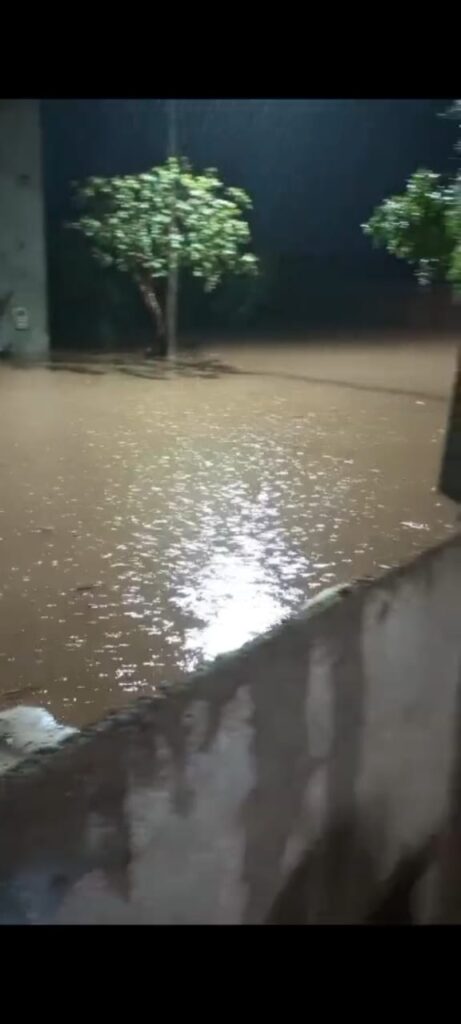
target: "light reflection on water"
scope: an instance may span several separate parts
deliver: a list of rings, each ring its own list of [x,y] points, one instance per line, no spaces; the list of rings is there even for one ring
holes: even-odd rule
[[[205,376],[195,373],[145,381],[113,370],[100,376],[2,368],[0,378],[1,497],[0,502],[0,692],[20,701],[45,704],[57,717],[79,724],[189,671],[276,624],[319,589],[358,575],[376,574],[451,533],[455,512],[435,491],[453,367],[453,348],[433,345],[420,350],[382,348],[341,350],[285,347],[221,353],[220,358],[244,371]],[[344,378],[353,388],[308,381],[309,374],[322,380]],[[414,386],[418,397],[399,393]]]
[[[201,624],[186,631],[181,656],[181,666],[190,671],[197,667],[201,660],[210,660],[223,653],[236,649],[253,637],[279,622],[294,604],[296,588],[290,588],[291,569],[284,574],[282,565],[279,571],[265,563],[265,544],[254,537],[243,538],[239,551],[212,554],[208,565],[174,597],[180,609],[200,620]],[[286,580],[286,588],[280,589],[280,576]],[[298,598],[302,598],[302,591],[298,592]]]

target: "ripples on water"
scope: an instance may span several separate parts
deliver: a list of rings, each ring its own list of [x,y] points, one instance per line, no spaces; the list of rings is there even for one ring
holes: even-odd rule
[[[359,575],[378,574],[453,530],[454,512],[434,491],[447,412],[445,394],[452,371],[452,352],[433,351],[433,360],[445,359],[442,392],[433,394],[432,362],[427,361],[427,398],[389,391],[333,386],[300,378],[331,373],[320,355],[306,349],[258,352],[241,350],[221,357],[249,372],[144,380],[114,371],[99,375],[3,368],[0,377],[1,496],[0,501],[0,698],[42,704],[63,719],[80,725],[166,681],[172,681],[279,622],[320,588]],[[361,350],[361,368],[375,360],[374,377],[381,381],[378,350]],[[415,355],[407,361],[411,388]],[[345,369],[335,360],[333,378]]]

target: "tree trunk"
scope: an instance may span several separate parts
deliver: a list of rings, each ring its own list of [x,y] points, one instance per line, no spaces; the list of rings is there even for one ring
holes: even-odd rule
[[[170,246],[169,263],[169,270],[167,282],[166,311],[166,339],[167,355],[171,358],[176,357],[177,341],[178,299],[179,270],[176,256]],[[176,159],[178,155],[177,120],[177,103],[176,99],[169,99],[168,104],[168,156]],[[173,196],[174,200],[170,230],[170,239],[175,230],[176,187],[174,187]]]
[[[137,282],[143,301],[155,325],[155,330],[156,340],[159,344],[159,354],[165,356],[167,351],[164,320],[162,311],[151,279],[146,275],[137,275]]]
[[[177,350],[177,333],[178,299],[178,290],[179,278],[177,265],[172,264],[169,271],[166,310],[166,347],[169,358],[175,358]]]

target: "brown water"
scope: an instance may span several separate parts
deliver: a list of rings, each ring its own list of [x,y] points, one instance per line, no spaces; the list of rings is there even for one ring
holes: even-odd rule
[[[321,588],[363,574],[378,574],[453,532],[456,510],[435,491],[455,360],[453,344],[375,344],[222,348],[172,373],[156,366],[90,366],[91,371],[0,368],[0,701],[46,705],[58,718],[79,725],[183,675],[277,623]]]

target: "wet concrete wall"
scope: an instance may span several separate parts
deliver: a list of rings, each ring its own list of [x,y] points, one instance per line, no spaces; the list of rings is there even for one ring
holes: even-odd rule
[[[0,921],[154,923],[359,922],[370,914],[382,885],[406,852],[419,849],[433,833],[448,835],[447,850],[459,848],[459,767],[456,755],[461,735],[459,700],[461,653],[461,537],[316,614],[300,616],[235,655],[219,660],[207,672],[192,678],[180,693],[139,702],[124,715],[115,715],[59,750],[0,780]],[[447,855],[431,892],[429,915],[445,914],[461,921],[458,870],[452,853]]]
[[[18,356],[36,358],[46,353],[48,349],[46,271],[42,182],[40,121],[38,100],[0,100],[0,351],[10,350]]]

